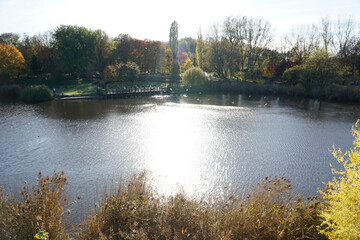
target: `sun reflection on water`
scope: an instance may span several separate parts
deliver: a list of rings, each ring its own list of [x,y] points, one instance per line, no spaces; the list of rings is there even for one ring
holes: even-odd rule
[[[157,112],[147,119],[149,134],[144,142],[147,153],[147,159],[145,168],[151,172],[155,177],[156,189],[159,193],[169,195],[173,194],[182,190],[187,194],[194,195],[202,194],[207,191],[204,177],[213,179],[215,177],[210,177],[211,171],[206,170],[205,158],[208,144],[210,139],[211,132],[209,132],[202,109],[197,109],[193,107],[182,106],[175,104],[170,104],[158,108]]]

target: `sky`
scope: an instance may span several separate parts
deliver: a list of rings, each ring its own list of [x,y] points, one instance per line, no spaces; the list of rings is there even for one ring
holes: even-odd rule
[[[93,30],[100,29],[104,31],[111,37],[115,37],[121,33],[130,35],[135,38],[168,41],[171,23],[176,20],[178,24],[179,38],[186,37],[196,38],[200,26],[204,35],[211,24],[222,21],[225,17],[238,15],[242,16],[259,17],[269,21],[275,32],[275,37],[280,37],[291,29],[295,24],[319,23],[322,17],[329,17],[334,19],[351,16],[360,22],[360,0],[216,0],[184,0],[178,1],[162,0],[40,0],[0,0],[0,33],[11,32],[22,35],[24,33],[31,36],[53,30],[62,24],[67,25],[76,25],[88,28]]]

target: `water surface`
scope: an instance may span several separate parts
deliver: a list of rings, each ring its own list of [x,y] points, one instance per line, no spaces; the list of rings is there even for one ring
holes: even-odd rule
[[[154,188],[161,194],[170,195],[182,190],[188,195],[196,197],[206,194],[225,196],[234,192],[238,192],[259,182],[266,176],[279,176],[292,179],[296,191],[308,196],[316,194],[317,189],[332,178],[329,164],[337,165],[329,150],[333,144],[344,149],[349,149],[352,145],[351,127],[360,115],[360,108],[356,106],[325,103],[313,100],[287,100],[279,98],[254,97],[238,95],[184,96],[166,97],[162,96],[136,99],[56,101],[34,105],[12,104],[0,104],[0,184],[10,187],[19,186],[26,180],[31,183],[35,182],[38,170],[50,175],[53,171],[64,171],[69,178],[68,195],[73,196],[83,196],[83,202],[91,202],[101,190],[104,183],[111,184],[143,170],[149,170]]]

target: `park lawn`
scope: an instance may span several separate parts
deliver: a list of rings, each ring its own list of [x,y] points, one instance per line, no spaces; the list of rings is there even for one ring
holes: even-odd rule
[[[65,84],[67,85],[62,85],[55,87],[57,93],[61,94],[62,93],[66,96],[85,96],[92,95],[96,93],[96,86],[91,83],[93,82],[89,81],[73,81],[70,83]]]

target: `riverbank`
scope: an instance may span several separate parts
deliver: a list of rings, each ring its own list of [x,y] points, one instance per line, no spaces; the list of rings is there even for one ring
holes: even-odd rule
[[[173,93],[180,93],[185,94],[189,93],[194,94],[205,93],[210,94],[219,93],[223,94],[226,93],[250,95],[271,96],[281,97],[282,96],[288,97],[307,98],[315,99],[333,102],[350,103],[360,103],[360,88],[357,86],[348,85],[350,86],[335,85],[322,87],[318,86],[314,86],[307,89],[300,85],[287,85],[283,83],[271,82],[262,83],[247,81],[236,81],[222,80],[224,81],[210,82],[203,86],[182,86],[178,84],[170,86]]]
[[[179,82],[170,82],[162,78],[156,82],[154,77],[150,77],[142,76],[141,81],[131,82],[112,82],[100,88],[96,82],[84,80],[64,82],[62,83],[48,81],[45,85],[57,92],[56,100],[87,99],[99,99],[101,89],[105,87],[107,89],[114,90],[136,86],[140,87],[145,86],[167,86],[166,94],[222,94],[226,93],[250,95],[271,96],[281,97],[282,96],[288,97],[307,98],[333,102],[350,103],[360,103],[360,87],[352,85],[332,85],[323,87],[319,86],[305,87],[301,85],[288,85],[284,83],[274,82],[264,82],[229,80],[218,79],[217,81],[208,81],[205,85],[199,86],[194,85],[184,86]],[[23,85],[14,84],[12,85],[4,85],[0,87],[0,95],[2,98],[19,99]],[[45,83],[43,81],[38,83]]]
[[[192,199],[180,193],[170,198],[159,197],[148,185],[146,172],[134,176],[125,184],[120,184],[112,191],[104,195],[101,203],[94,209],[88,211],[90,215],[78,226],[65,227],[64,223],[69,221],[71,213],[68,207],[79,200],[66,199],[64,193],[67,180],[66,174],[54,172],[51,176],[44,177],[39,173],[38,184],[32,187],[24,185],[19,195],[6,195],[0,190],[0,234],[7,239],[41,239],[69,239],[70,235],[76,239],[223,239],[327,239],[317,232],[317,227],[321,225],[320,212],[320,206],[318,198],[312,198],[305,200],[298,196],[292,194],[290,181],[283,178],[266,178],[252,189],[246,198],[240,200],[236,195],[222,201],[213,195],[210,201]],[[35,236],[44,236],[40,238]]]

